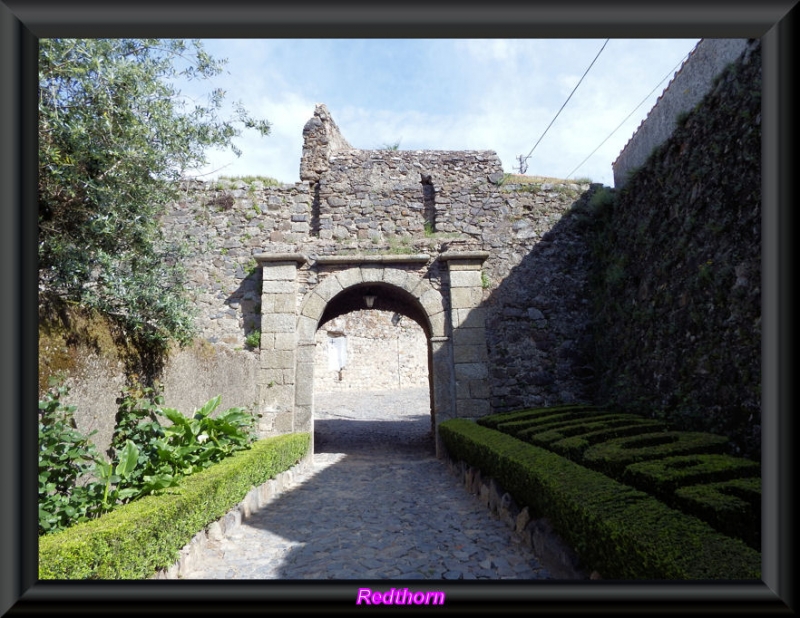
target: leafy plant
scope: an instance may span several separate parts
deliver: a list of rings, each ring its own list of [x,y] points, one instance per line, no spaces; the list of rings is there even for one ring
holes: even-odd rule
[[[116,466],[99,458],[95,462],[96,466],[95,471],[98,476],[103,487],[103,492],[101,504],[101,512],[107,512],[119,501],[123,501],[138,494],[138,489],[130,487],[122,490],[120,483],[130,477],[137,466],[139,451],[138,447],[131,441],[127,440]]]
[[[51,389],[40,402],[39,443],[39,534],[50,533],[101,515],[121,504],[175,485],[179,478],[208,467],[239,450],[247,449],[256,437],[253,433],[253,417],[243,408],[233,407],[211,418],[221,399],[220,395],[211,399],[189,419],[173,408],[160,408],[163,401],[156,388],[129,386],[118,400],[117,426],[109,452],[109,460],[104,459],[88,438],[76,429],[73,414],[76,407],[65,405],[62,400],[68,393],[68,388],[51,383]],[[173,424],[164,427],[157,419],[163,416]]]
[[[122,396],[117,399],[118,409],[115,432],[113,437],[109,456],[113,458],[115,451],[123,452],[129,441],[137,447],[137,466],[122,479],[123,487],[138,488],[138,491],[130,495],[131,499],[173,485],[177,482],[170,472],[162,470],[159,460],[159,441],[165,437],[164,429],[158,418],[158,412],[165,402],[160,392],[160,384],[156,383],[155,387],[132,386],[123,390]]]
[[[61,400],[69,394],[68,387],[57,384],[57,380],[51,380],[50,389],[39,402],[38,485],[38,523],[39,534],[54,532],[80,521],[91,518],[96,512],[96,502],[92,496],[92,487],[79,484],[90,476],[100,455],[87,436],[78,431],[73,417],[75,406],[67,405]]]
[[[164,408],[159,412],[173,424],[164,428],[164,438],[157,441],[160,462],[170,468],[173,475],[188,475],[221,460],[236,451],[248,448],[251,438],[249,434],[254,418],[241,407],[230,408],[213,419],[210,415],[220,404],[221,396],[217,396],[205,403],[190,419],[174,408]]]

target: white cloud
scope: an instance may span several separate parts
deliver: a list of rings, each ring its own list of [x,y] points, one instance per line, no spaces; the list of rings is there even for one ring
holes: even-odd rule
[[[273,125],[271,136],[243,135],[236,143],[245,152],[240,159],[212,153],[212,168],[226,165],[220,173],[228,175],[268,175],[289,183],[298,181],[303,125],[312,116],[315,103],[326,103],[343,134],[354,147],[369,149],[400,141],[400,149],[467,150],[496,150],[507,172],[516,169],[518,155],[527,155],[581,78],[604,42],[600,39],[428,40],[244,40],[208,42],[212,55],[229,57],[228,72],[219,79],[232,100],[240,100],[255,116],[267,118]],[[608,140],[575,174],[613,185],[611,165],[656,100],[667,81],[615,134],[609,136],[664,76],[693,48],[697,40],[611,40],[528,161],[528,174],[560,176],[566,175],[604,141]]]

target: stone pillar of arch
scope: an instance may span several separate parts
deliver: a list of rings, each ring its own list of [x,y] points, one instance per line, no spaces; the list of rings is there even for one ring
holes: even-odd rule
[[[456,416],[463,418],[478,418],[491,413],[490,395],[488,383],[489,370],[485,331],[486,308],[481,307],[483,291],[482,266],[489,254],[482,251],[466,252],[447,252],[439,256],[440,260],[448,263],[450,302],[450,319],[452,330],[452,347]]]
[[[275,435],[298,431],[295,413],[298,347],[297,322],[298,288],[298,270],[306,261],[305,255],[294,253],[258,255],[257,260],[262,268],[260,370],[259,399],[259,409],[262,416],[258,425],[258,434],[265,436]]]

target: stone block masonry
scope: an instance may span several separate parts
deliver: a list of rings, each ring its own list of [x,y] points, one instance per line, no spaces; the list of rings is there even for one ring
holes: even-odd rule
[[[265,435],[294,431],[295,403],[295,383],[297,366],[297,268],[306,260],[296,254],[275,254],[268,258],[261,257],[259,261],[262,271],[262,307],[270,307],[271,311],[263,314],[261,321],[261,360],[260,409],[261,417],[259,431]]]
[[[428,353],[425,333],[419,325],[400,314],[386,311],[368,311],[362,310],[338,317],[324,325],[317,331],[314,362],[315,368],[315,392],[362,391],[429,387]],[[343,346],[345,350],[344,365],[339,369],[330,360],[338,358],[338,352]]]
[[[395,313],[418,324],[425,337],[434,422],[455,416],[475,417],[492,412],[563,403],[594,402],[600,377],[610,385],[615,378],[604,373],[624,353],[632,352],[648,331],[645,326],[598,358],[597,304],[624,265],[597,272],[598,262],[615,255],[613,246],[599,256],[597,237],[604,211],[592,200],[602,186],[506,175],[493,151],[407,151],[354,149],[342,136],[325,105],[318,105],[306,126],[299,184],[274,186],[245,182],[186,183],[183,199],[170,207],[162,222],[169,239],[187,241],[189,290],[196,300],[200,333],[212,345],[259,356],[261,409],[269,432],[308,428],[313,416],[313,389],[318,382],[332,377],[319,357],[318,328],[336,329],[336,321],[364,310],[364,296],[377,298],[375,310]],[[657,292],[663,306],[641,309],[635,296],[629,308],[612,296],[605,306],[622,312],[671,314],[672,304],[689,301],[671,294],[669,282]],[[668,221],[679,208],[674,194],[653,203],[666,211],[651,219]],[[708,263],[688,255],[682,260],[699,271],[698,286],[714,273]],[[665,402],[673,401],[670,392],[690,396],[672,380],[658,380]],[[717,190],[705,182],[686,189],[689,201]],[[652,270],[673,272],[661,252],[650,255]],[[675,238],[694,238],[689,218]],[[376,323],[367,339],[377,342],[386,326]],[[703,360],[703,376],[724,371]],[[247,336],[260,331],[260,346],[250,349]],[[722,269],[747,277],[744,264]],[[683,148],[668,164],[679,169]],[[692,337],[704,326],[698,318],[692,324]],[[653,298],[652,290],[641,288],[638,296]],[[726,234],[711,235],[707,242],[716,242]],[[719,144],[721,154],[737,149]],[[366,372],[359,378],[354,383],[367,384]],[[631,264],[643,261],[631,254]],[[702,153],[703,143],[691,151]]]
[[[624,200],[608,200],[611,216],[592,197],[611,192],[599,186],[506,175],[493,151],[406,151],[353,149],[340,133],[324,104],[318,106],[305,128],[300,182],[292,185],[237,181],[183,182],[181,199],[167,206],[160,222],[167,241],[186,245],[187,290],[197,307],[198,349],[184,362],[179,355],[165,370],[169,404],[187,411],[223,391],[223,405],[246,405],[261,413],[261,435],[312,428],[314,392],[321,380],[332,380],[316,338],[345,320],[345,334],[387,368],[392,341],[383,346],[388,324],[354,316],[398,315],[422,334],[424,352],[394,362],[395,373],[358,370],[349,356],[343,376],[363,388],[372,379],[391,381],[407,369],[409,381],[429,377],[433,426],[447,418],[571,402],[594,402],[602,389],[637,400],[646,394],[649,408],[720,431],[734,418],[754,448],[758,438],[760,312],[758,303],[760,188],[758,179],[760,107],[755,97],[760,56],[752,43],[715,89],[724,95],[696,103],[678,142],[671,136],[645,166],[649,170],[625,188]],[[99,400],[83,383],[119,385],[112,361],[103,365],[87,361],[71,375],[76,393]],[[113,428],[114,392],[99,411],[86,417],[105,436]],[[719,121],[726,128],[702,137],[702,129]],[[364,308],[367,294],[376,299],[372,314]]]
[[[452,325],[452,338],[457,416],[475,418],[491,413],[490,392],[488,385],[489,372],[485,328],[485,323],[480,320],[463,319],[456,313],[457,318]],[[482,300],[482,281],[481,270],[484,262],[489,256],[489,252],[474,251],[466,252],[443,253],[439,258],[447,263],[451,298],[451,305],[454,312],[462,311],[468,313],[477,309]]]
[[[368,151],[353,149],[341,135],[325,106],[319,105],[305,129],[300,183],[275,187],[240,182],[186,183],[184,197],[163,219],[166,235],[186,240],[190,255],[187,264],[202,336],[214,345],[248,350],[246,337],[258,329],[262,344],[249,352],[260,356],[262,430],[269,433],[289,426],[290,407],[302,405],[304,416],[310,416],[313,398],[307,395],[298,403],[296,386],[302,374],[333,389],[408,380],[414,383],[427,379],[461,414],[474,417],[521,402],[557,401],[563,393],[574,399],[582,388],[566,370],[552,381],[531,382],[528,376],[545,374],[559,360],[540,347],[518,348],[512,360],[498,340],[510,333],[513,341],[523,342],[517,331],[523,324],[508,320],[508,310],[525,315],[550,307],[548,320],[538,322],[553,340],[580,341],[589,319],[586,306],[574,303],[563,304],[546,285],[537,294],[538,305],[528,298],[529,286],[505,286],[505,281],[539,242],[549,243],[551,255],[561,253],[557,238],[544,240],[558,222],[573,216],[573,206],[592,186],[584,184],[536,182],[516,183],[504,174],[498,157],[492,151]],[[382,290],[407,290],[427,329],[423,349],[400,361],[400,374],[378,376],[353,364],[332,376],[318,349],[292,349],[300,340],[311,346],[324,309],[347,291],[369,283],[380,284]],[[377,329],[366,337],[349,337],[348,345],[368,348],[383,336]],[[349,256],[377,256],[374,262],[363,258],[356,268],[348,268]],[[389,352],[375,344],[368,353],[379,359]],[[422,282],[431,289],[417,298],[414,288]],[[418,266],[401,264],[416,255],[423,256]],[[578,268],[571,268],[579,287],[582,275]],[[414,323],[400,307],[406,323]]]

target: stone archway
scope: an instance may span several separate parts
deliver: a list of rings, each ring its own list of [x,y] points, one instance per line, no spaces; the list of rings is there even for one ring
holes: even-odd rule
[[[450,363],[441,363],[438,372],[435,366],[436,358],[450,355],[449,338],[445,335],[446,325],[444,300],[440,292],[427,281],[390,264],[386,264],[368,266],[348,265],[329,276],[319,285],[305,295],[300,309],[297,366],[297,375],[302,377],[296,384],[295,412],[297,424],[295,430],[313,432],[313,399],[315,335],[327,308],[338,299],[346,298],[349,293],[361,294],[365,289],[380,290],[381,297],[395,296],[412,307],[403,313],[418,322],[426,334],[428,346],[432,425],[434,429],[443,418],[452,418],[452,376],[442,374]]]
[[[315,335],[326,311],[355,291],[372,286],[395,298],[424,330],[428,341],[432,423],[436,439],[437,456],[443,455],[437,428],[442,421],[459,416],[476,417],[489,413],[488,376],[483,310],[479,308],[481,285],[480,268],[487,253],[444,253],[433,259],[427,254],[412,255],[322,256],[312,261],[300,253],[257,255],[262,268],[261,368],[260,405],[262,420],[259,431],[263,436],[297,431],[313,433],[313,399]],[[446,270],[431,267],[437,260],[448,265]]]

